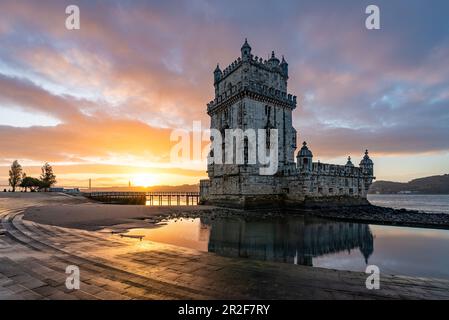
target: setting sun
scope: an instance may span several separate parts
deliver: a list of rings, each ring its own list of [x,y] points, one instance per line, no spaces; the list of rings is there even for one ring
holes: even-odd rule
[[[131,181],[133,186],[146,187],[153,186],[157,184],[157,179],[152,175],[146,174],[142,174],[144,175],[140,175],[133,177]]]

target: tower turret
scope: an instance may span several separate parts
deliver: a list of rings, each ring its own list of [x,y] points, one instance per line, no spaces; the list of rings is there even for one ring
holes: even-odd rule
[[[354,167],[353,162],[352,164],[351,158],[349,155],[347,161],[346,166],[350,167]]]
[[[362,169],[363,174],[372,176],[373,174],[373,162],[370,158],[368,154],[368,150],[366,150],[363,158],[360,163],[360,166]]]
[[[297,167],[298,167],[300,171],[312,171],[312,163],[313,155],[312,153],[307,146],[307,144],[304,140],[303,145],[303,146],[300,150],[297,155]]]
[[[251,55],[251,48],[247,41],[247,40],[245,37],[245,42],[241,48],[241,57],[243,61],[248,61],[250,59]]]
[[[283,55],[282,57],[282,60],[280,65],[281,69],[282,72],[284,76],[288,78],[288,64],[285,60]]]
[[[222,72],[219,66],[219,64],[217,64],[217,66],[215,70],[214,71],[214,84],[215,84],[221,80],[222,76]]]
[[[274,68],[278,66],[279,66],[280,61],[279,60],[275,55],[274,51],[272,51],[271,57],[268,61],[269,65],[273,68]]]

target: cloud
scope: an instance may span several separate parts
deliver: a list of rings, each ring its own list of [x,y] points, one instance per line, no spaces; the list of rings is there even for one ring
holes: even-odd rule
[[[162,2],[76,1],[81,10],[81,30],[67,31],[64,26],[66,1],[3,1],[0,28],[0,106],[48,115],[61,121],[57,126],[24,128],[0,126],[0,162],[14,157],[40,161],[48,159],[62,162],[99,160],[130,157],[139,161],[162,162],[168,159],[170,129],[191,126],[192,120],[201,120],[207,128],[206,103],[213,98],[212,71],[218,61],[224,67],[238,56],[242,40],[247,36],[255,54],[263,57],[274,49],[278,55],[284,54],[290,66],[289,91],[300,97],[300,105],[294,112],[294,123],[299,133],[299,140],[308,140],[316,155],[332,157],[361,153],[366,147],[378,154],[400,154],[435,153],[448,151],[449,115],[449,41],[447,13],[449,5],[446,1],[434,1],[430,7],[425,1],[408,1],[406,5],[398,2],[378,1],[381,12],[381,30],[369,31],[364,28],[365,8],[370,1],[284,1],[281,6],[277,1],[215,1],[195,0]]]
[[[0,103],[8,105],[13,105],[30,112],[39,112],[52,115],[61,120],[72,121],[78,120],[83,116],[79,109],[84,104],[89,104],[89,101],[77,100],[70,100],[62,96],[54,95],[38,87],[30,81],[23,79],[8,77],[0,74]]]

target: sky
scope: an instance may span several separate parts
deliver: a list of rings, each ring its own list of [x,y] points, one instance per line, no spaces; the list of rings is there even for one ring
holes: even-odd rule
[[[218,62],[224,68],[240,55],[240,48],[247,37],[255,55],[267,58],[273,49],[278,56],[284,55],[289,65],[288,92],[298,96],[298,106],[292,115],[299,141],[306,140],[317,161],[344,164],[349,154],[357,164],[367,147],[375,165],[377,180],[407,181],[418,177],[449,173],[449,2],[443,0],[343,1],[224,1],[202,0],[176,1],[62,1],[0,0],[0,185],[7,183],[8,166],[17,158],[29,175],[38,175],[40,166],[47,161],[54,166],[60,185],[86,186],[90,177],[97,186],[127,185],[129,180],[157,184],[192,184],[205,177],[205,162],[197,161],[182,164],[170,162],[170,133],[177,128],[192,129],[192,121],[200,121],[205,128],[210,126],[205,104],[214,98],[213,71]],[[380,7],[380,30],[365,29],[366,8],[371,3]],[[74,4],[80,7],[80,30],[67,30],[65,7]]]

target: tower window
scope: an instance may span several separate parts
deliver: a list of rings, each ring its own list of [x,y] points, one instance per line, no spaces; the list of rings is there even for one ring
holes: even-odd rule
[[[271,107],[267,105],[265,107],[265,115],[268,116],[271,114]]]
[[[226,151],[225,146],[225,142],[223,142],[222,145],[222,163],[224,164],[226,160],[226,155],[225,157]]]
[[[249,138],[245,137],[244,142],[244,164],[248,164],[248,139]]]
[[[269,149],[271,144],[270,143],[271,135],[270,128],[267,128],[266,131],[266,148]]]
[[[271,126],[267,126],[266,129],[266,148],[269,149],[270,149],[271,145],[271,129],[275,129],[275,128]]]

